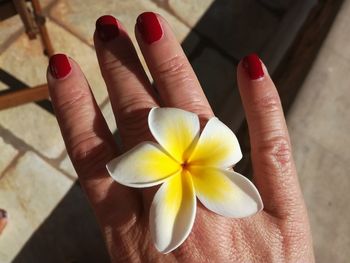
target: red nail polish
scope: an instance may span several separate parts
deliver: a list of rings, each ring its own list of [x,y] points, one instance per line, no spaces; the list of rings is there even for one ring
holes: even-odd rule
[[[3,218],[7,218],[7,212],[5,210],[1,209],[0,210],[0,219]]]
[[[105,42],[109,41],[115,38],[119,35],[119,27],[116,18],[110,15],[105,15],[97,19],[96,24],[96,29],[99,39]]]
[[[163,33],[162,28],[156,15],[152,12],[143,12],[137,19],[137,28],[139,32],[140,32],[143,39],[146,43],[150,44],[158,40],[162,37]]]
[[[251,80],[256,80],[260,78],[264,77],[264,72],[262,66],[261,60],[259,59],[258,55],[253,53],[243,58],[243,66],[247,72]]]
[[[71,66],[67,56],[63,54],[56,54],[52,56],[51,55],[49,62],[49,68],[51,73],[54,78],[59,79],[63,78],[68,75],[71,71]]]

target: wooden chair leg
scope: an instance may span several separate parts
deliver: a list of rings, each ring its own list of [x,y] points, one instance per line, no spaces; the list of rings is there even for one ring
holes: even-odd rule
[[[25,28],[25,30],[27,34],[30,39],[35,39],[36,37],[36,27],[35,22],[31,13],[29,10],[25,0],[12,0],[17,12],[20,16]]]
[[[7,93],[0,96],[0,110],[27,103],[35,101],[38,101],[43,100],[49,98],[49,94],[47,84],[43,84],[35,87],[30,88],[26,88],[15,91],[11,91]]]
[[[31,0],[31,1],[33,8],[35,20],[38,27],[42,43],[44,47],[44,53],[49,57],[53,55],[54,54],[54,50],[50,39],[48,33],[47,29],[45,25],[45,18],[42,14],[42,9],[40,4],[38,0]]]
[[[51,41],[49,37],[47,29],[45,25],[45,18],[42,14],[41,4],[40,6],[39,0],[30,0],[32,7],[32,12],[28,8],[26,0],[13,0],[14,5],[18,13],[19,13],[24,24],[28,35],[31,38],[35,38],[36,34],[39,33],[42,44],[44,48],[44,54],[49,57],[53,55],[54,52]],[[35,87],[22,89],[14,91],[9,90],[5,92],[0,97],[0,110],[27,103],[35,101],[40,101],[49,98],[49,94],[47,84],[43,84]]]

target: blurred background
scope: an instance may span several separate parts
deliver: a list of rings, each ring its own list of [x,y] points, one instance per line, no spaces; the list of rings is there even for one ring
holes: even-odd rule
[[[350,116],[348,112],[350,102],[350,0],[192,0],[30,0],[0,0],[0,208],[7,210],[9,222],[0,235],[0,263],[15,262],[53,262],[108,262],[106,251],[92,212],[76,180],[76,175],[65,150],[64,145],[48,96],[46,84],[47,55],[57,52],[66,53],[80,64],[91,86],[111,130],[116,134],[117,130],[104,83],[100,74],[92,40],[96,19],[103,14],[111,14],[121,20],[134,40],[133,32],[137,16],[144,11],[153,11],[161,14],[169,21],[193,66],[217,116],[235,131],[242,145],[244,156],[238,167],[239,171],[248,176],[252,175],[249,153],[249,141],[245,119],[236,84],[235,68],[241,57],[252,52],[258,53],[266,65],[278,87],[287,119],[301,185],[309,211],[317,262],[350,262],[350,207],[349,203],[350,169],[346,164],[350,161]],[[4,223],[0,212],[0,233]]]

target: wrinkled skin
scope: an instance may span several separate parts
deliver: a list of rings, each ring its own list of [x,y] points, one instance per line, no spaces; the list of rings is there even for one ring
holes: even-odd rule
[[[263,211],[251,217],[242,219],[230,219],[219,216],[207,210],[199,203],[194,227],[189,237],[178,249],[166,255],[161,254],[154,248],[148,228],[148,214],[151,201],[157,188],[142,190],[129,188],[118,184],[110,178],[105,168],[108,161],[141,142],[152,139],[147,126],[147,115],[150,109],[157,105],[180,108],[197,113],[203,125],[213,113],[195,76],[192,69],[166,21],[158,15],[163,31],[163,37],[150,45],[144,42],[136,28],[136,36],[141,50],[155,82],[157,95],[146,76],[128,36],[120,22],[120,35],[108,41],[101,41],[96,31],[94,38],[97,55],[103,77],[107,86],[119,133],[123,143],[123,149],[118,149],[92,94],[85,78],[76,62],[70,59],[72,69],[68,75],[60,79],[54,78],[48,69],[48,80],[50,93],[67,150],[78,174],[82,186],[93,208],[103,233],[112,262],[286,262],[314,262],[311,238],[307,214],[301,193],[291,153],[291,146],[278,94],[265,68],[264,77],[258,80],[252,80],[241,62],[237,69],[238,84],[249,127],[254,175],[253,181],[261,194],[265,207]]]

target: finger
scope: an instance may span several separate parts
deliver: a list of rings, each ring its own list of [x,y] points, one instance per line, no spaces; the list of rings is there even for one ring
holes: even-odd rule
[[[254,173],[254,180],[258,188],[261,193],[264,204],[266,210],[278,216],[285,216],[300,208],[303,204],[292,156],[290,141],[281,104],[278,93],[266,69],[257,56],[254,54],[244,58],[239,64],[237,72],[238,76],[238,83],[248,123],[251,147],[251,151]]]
[[[151,12],[147,12],[142,14],[138,17],[135,31],[137,40],[160,95],[161,100],[165,106],[175,107],[190,111],[200,115],[203,118],[210,118],[213,114],[208,102],[195,74],[190,64],[176,38],[167,22],[159,15]]]
[[[7,212],[5,210],[1,209],[0,210],[0,234],[1,234],[5,227],[7,223]]]
[[[113,184],[113,188],[118,188],[113,191],[113,197],[106,198],[112,185],[113,180],[108,175],[105,166],[107,162],[117,156],[117,149],[112,135],[93,96],[86,80],[78,65],[73,60],[62,54],[56,54],[50,58],[49,69],[47,73],[47,77],[51,99],[65,143],[68,153],[77,172],[81,183],[94,207],[97,215],[102,220],[107,216],[105,212],[111,210],[107,203],[107,200],[113,200],[116,206],[122,198],[134,198],[128,190],[124,187],[119,185]]]
[[[150,108],[157,106],[154,91],[152,91],[151,85],[140,62],[134,47],[129,37],[121,23],[112,16],[102,16],[96,22],[96,29],[94,39],[96,51],[102,75],[106,83],[113,110],[116,118],[118,128],[124,144],[129,148],[146,139],[149,133],[147,127],[147,116]]]

